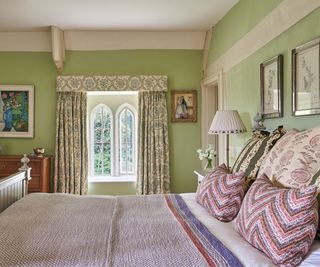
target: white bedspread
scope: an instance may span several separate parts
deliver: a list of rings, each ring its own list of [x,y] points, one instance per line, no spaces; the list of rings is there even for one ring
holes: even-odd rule
[[[195,201],[195,193],[186,193],[181,195],[188,206],[195,216],[218,238],[227,248],[231,250],[234,254],[245,266],[256,267],[264,267],[275,266],[263,253],[253,247],[240,236],[237,232],[235,222],[233,221],[229,223],[224,223],[220,221],[209,215],[207,211]],[[309,253],[304,260],[300,266],[303,267],[320,266],[320,241],[315,241]]]

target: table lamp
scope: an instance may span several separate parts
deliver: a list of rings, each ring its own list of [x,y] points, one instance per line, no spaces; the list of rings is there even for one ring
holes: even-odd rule
[[[226,164],[229,169],[229,134],[235,134],[242,133],[246,132],[246,129],[240,117],[238,112],[235,110],[218,110],[215,114],[208,133],[211,134],[226,134],[226,156],[227,160]]]

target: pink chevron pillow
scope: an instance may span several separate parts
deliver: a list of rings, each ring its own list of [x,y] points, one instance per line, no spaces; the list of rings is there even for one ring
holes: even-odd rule
[[[203,186],[209,181],[213,179],[218,175],[223,174],[225,174],[229,172],[228,169],[225,164],[222,164],[216,167],[206,175],[204,179],[202,180],[200,184],[198,184],[197,192],[196,197],[197,197]]]
[[[316,233],[318,224],[317,195],[317,188],[313,185],[295,189],[280,188],[273,185],[272,181],[263,173],[253,184],[245,196],[243,203],[236,221],[238,232],[252,245],[266,254],[276,265],[283,266],[297,266],[308,252],[314,240]]]
[[[233,220],[238,213],[240,209],[241,203],[244,196],[244,187],[245,173],[241,172],[233,174],[228,173],[228,169],[225,166],[221,165],[219,167],[209,174],[204,179],[197,190],[196,199],[199,204],[206,208],[207,211],[213,216],[219,220],[227,222]]]

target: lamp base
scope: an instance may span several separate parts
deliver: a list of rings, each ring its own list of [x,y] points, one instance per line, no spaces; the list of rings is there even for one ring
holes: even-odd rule
[[[230,169],[229,164],[229,134],[226,134],[226,165],[228,169]]]

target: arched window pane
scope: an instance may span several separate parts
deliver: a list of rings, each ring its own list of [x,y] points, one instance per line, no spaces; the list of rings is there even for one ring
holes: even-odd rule
[[[134,134],[135,127],[134,123],[135,119],[134,120],[134,115],[128,108],[124,108],[120,113],[119,118],[119,145],[120,145],[119,149],[120,173],[123,174],[134,174],[134,164],[135,160],[134,157],[135,153]]]
[[[94,135],[93,133],[94,145],[94,175],[107,175],[111,173],[111,115],[109,111],[104,107],[98,107],[95,112],[93,120],[93,129]]]

